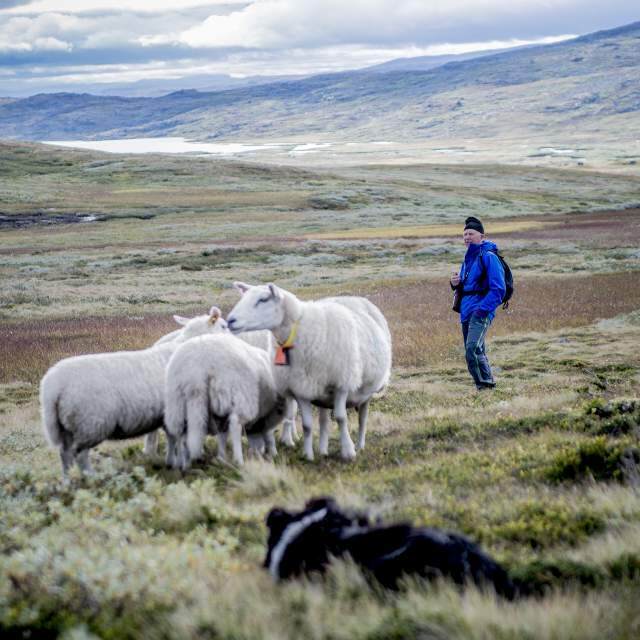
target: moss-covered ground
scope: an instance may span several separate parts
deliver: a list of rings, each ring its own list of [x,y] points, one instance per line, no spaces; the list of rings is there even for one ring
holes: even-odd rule
[[[427,167],[360,168],[318,173],[188,158],[106,156],[4,144],[0,166],[2,214],[15,219],[87,212],[104,215],[104,222],[43,223],[1,229],[0,358],[0,636],[10,638],[324,638],[633,639],[640,633],[640,306],[637,209],[621,209],[638,202],[638,181],[630,176],[586,177],[547,170]],[[373,402],[366,450],[351,465],[340,461],[338,438],[332,434],[329,458],[306,462],[299,449],[281,449],[275,462],[249,461],[242,470],[215,463],[215,442],[207,442],[205,460],[183,475],[165,468],[162,457],[145,457],[140,440],[103,444],[92,453],[97,476],[61,484],[58,456],[46,446],[39,423],[37,392],[39,378],[54,361],[71,354],[144,347],[172,328],[171,313],[203,312],[214,302],[228,310],[236,297],[228,286],[234,280],[275,281],[307,298],[336,293],[366,294],[388,317],[394,340],[394,371],[388,391]],[[345,506],[365,509],[389,522],[400,520],[459,531],[477,541],[531,588],[532,596],[512,603],[472,589],[410,581],[394,595],[373,588],[350,562],[335,562],[326,578],[276,585],[260,566],[265,552],[265,514],[275,505],[296,508],[315,495],[333,495]],[[504,217],[536,225],[508,228],[494,236],[515,270],[516,293],[509,311],[500,311],[487,340],[498,383],[495,391],[476,393],[464,365],[457,318],[451,311],[447,277],[463,255],[459,239],[450,235],[412,237],[411,228],[455,223],[468,212],[481,216],[489,230]],[[451,208],[430,199],[436,186]],[[490,195],[501,209],[484,208]]]

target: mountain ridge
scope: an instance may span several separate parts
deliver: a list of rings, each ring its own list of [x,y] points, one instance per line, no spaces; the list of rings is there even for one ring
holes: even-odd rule
[[[597,118],[624,113],[640,114],[640,92],[633,87],[640,86],[640,21],[551,44],[519,48],[452,62],[426,70],[356,70],[212,92],[181,90],[157,97],[127,97],[69,93],[41,94],[0,104],[0,137],[26,140],[116,138],[176,135],[206,140],[295,138],[313,134],[316,138],[353,136],[357,139],[372,139],[375,132],[400,139],[427,138],[437,136],[461,136],[478,134],[478,123],[485,120],[484,135],[506,134],[506,123],[495,122],[506,113],[520,116],[519,129],[538,130],[541,116],[552,128],[592,125]]]

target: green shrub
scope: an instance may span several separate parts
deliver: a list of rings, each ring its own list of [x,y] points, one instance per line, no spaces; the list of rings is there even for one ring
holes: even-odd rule
[[[589,536],[605,530],[605,523],[601,516],[587,510],[574,512],[566,506],[561,504],[548,504],[530,501],[524,504],[519,508],[515,518],[493,527],[490,536],[503,540],[526,544],[535,549],[545,548],[563,543],[573,546],[579,543]]]
[[[597,435],[605,435],[618,436],[630,433],[636,429],[640,428],[640,403],[634,400],[619,400],[606,402],[602,399],[596,399],[587,404],[584,411],[584,418],[585,430]]]
[[[578,586],[590,588],[599,588],[607,581],[607,575],[602,569],[587,564],[566,559],[558,560],[536,560],[524,566],[511,570],[511,577],[521,585],[525,593],[541,595],[552,588],[561,588],[571,586]]]
[[[544,474],[547,479],[553,482],[574,481],[591,477],[596,480],[612,480],[623,481],[625,477],[625,470],[631,465],[636,466],[640,461],[640,451],[636,448],[617,442],[611,442],[604,436],[598,436],[582,442],[574,447],[568,447],[558,454],[545,470]]]
[[[638,580],[640,577],[640,555],[632,553],[625,553],[608,565],[608,568],[611,578],[616,581],[631,580]]]

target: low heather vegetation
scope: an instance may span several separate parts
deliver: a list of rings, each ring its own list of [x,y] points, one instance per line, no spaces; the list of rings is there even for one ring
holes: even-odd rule
[[[637,637],[640,576],[640,289],[638,285],[637,211],[552,216],[552,212],[596,209],[639,202],[636,178],[493,167],[425,168],[408,167],[380,168],[353,168],[338,175],[189,159],[121,158],[4,145],[2,209],[16,217],[50,205],[68,213],[78,212],[82,190],[92,181],[92,203],[106,221],[3,229],[0,342],[0,633],[3,637],[126,638],[490,638],[591,639]],[[215,303],[227,312],[238,297],[228,287],[236,279],[252,282],[273,280],[307,298],[344,293],[367,295],[386,313],[394,339],[394,369],[388,393],[372,402],[366,450],[350,465],[340,461],[338,434],[332,433],[328,458],[308,463],[299,450],[281,450],[275,463],[250,461],[241,470],[216,462],[216,443],[208,438],[203,459],[184,474],[164,467],[164,438],[157,457],[144,457],[140,440],[103,443],[92,453],[97,476],[61,485],[58,455],[46,446],[39,422],[37,390],[41,375],[57,359],[79,353],[144,347],[175,327],[170,313],[202,313]],[[532,596],[510,603],[472,588],[461,591],[447,583],[408,581],[400,593],[387,593],[371,585],[349,560],[335,562],[325,578],[276,585],[261,567],[266,541],[265,515],[275,504],[296,510],[315,495],[333,495],[344,505],[366,510],[388,522],[401,520],[458,531],[478,542],[528,588]],[[397,237],[398,227],[458,223],[462,211],[481,215],[487,227],[504,215],[544,223],[530,232],[512,231],[496,237],[516,272],[516,292],[509,312],[500,312],[490,334],[489,349],[500,386],[493,392],[477,394],[468,379],[446,280],[463,253],[457,237]],[[239,190],[273,191],[260,205],[188,189],[217,189],[222,178]],[[395,229],[391,236],[316,241],[305,236],[361,228]],[[329,208],[307,208],[308,198],[319,197]],[[351,193],[336,209],[332,197]]]

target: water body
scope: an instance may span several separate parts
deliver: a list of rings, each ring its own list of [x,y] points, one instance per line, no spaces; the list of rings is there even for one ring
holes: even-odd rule
[[[561,149],[550,147],[540,147],[539,150],[540,153],[544,153],[556,155],[571,155],[577,152],[575,149],[571,149],[565,148]]]
[[[312,142],[308,143],[262,143],[258,144],[244,143],[202,142],[190,140],[180,137],[157,137],[155,138],[136,138],[105,140],[93,140],[41,141],[45,144],[75,148],[87,149],[119,154],[138,154],[151,153],[174,154],[187,154],[229,156],[266,151],[280,153],[293,156],[316,153],[328,150],[333,147],[357,145],[365,147],[371,145],[389,145],[394,143],[383,141],[378,141],[358,143],[331,143],[327,142],[319,143]]]
[[[101,151],[112,153],[130,154],[153,153],[159,153],[178,154],[191,153],[221,155],[232,155],[261,150],[278,149],[297,146],[283,143],[250,144],[236,143],[211,143],[191,141],[181,137],[160,137],[158,138],[140,138],[82,141],[78,140],[64,141],[43,141],[44,144]]]

